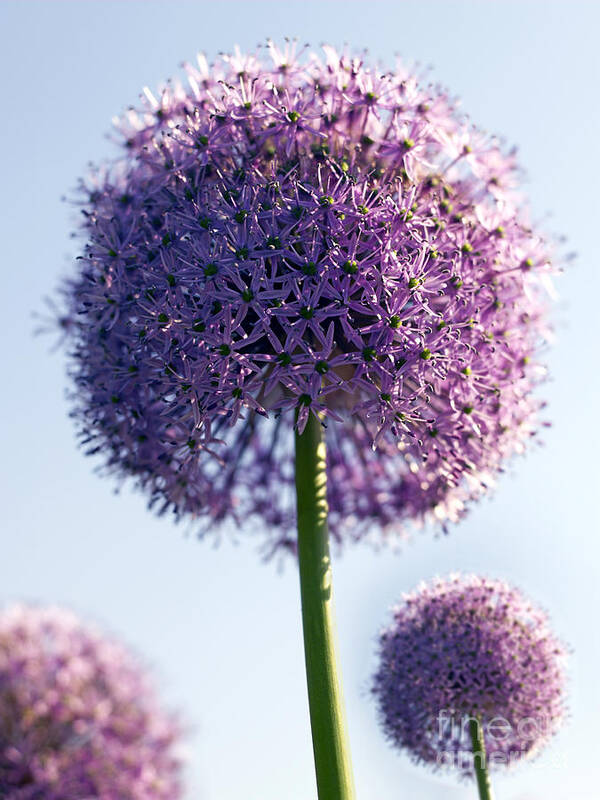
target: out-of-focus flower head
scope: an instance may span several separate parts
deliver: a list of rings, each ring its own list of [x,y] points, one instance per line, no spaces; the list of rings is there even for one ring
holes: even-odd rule
[[[176,752],[180,735],[178,723],[159,707],[145,673],[135,659],[117,643],[82,625],[74,615],[62,609],[13,606],[0,613],[0,795],[7,800],[76,800],[87,798],[102,800],[175,800],[182,796],[180,782],[182,763]]]
[[[476,720],[481,727],[490,767],[510,766],[521,759],[538,753],[560,726],[565,712],[565,649],[550,629],[546,615],[534,606],[516,589],[503,582],[471,575],[454,575],[420,585],[416,592],[404,596],[400,605],[393,609],[393,622],[379,634],[379,665],[372,684],[383,730],[392,744],[408,752],[414,760],[438,767],[452,768],[467,776],[472,774],[473,760],[469,721]]]
[[[335,539],[360,538],[370,529],[396,535],[408,520],[455,521],[490,484],[508,457],[523,450],[536,431],[540,402],[531,394],[544,372],[537,357],[546,332],[546,292],[550,269],[548,246],[530,224],[513,187],[517,182],[514,155],[468,124],[442,89],[423,85],[400,65],[390,73],[324,46],[322,55],[268,44],[267,53],[223,55],[210,67],[204,57],[186,68],[188,84],[168,83],[156,96],[146,89],[142,107],[119,118],[120,158],[94,172],[81,186],[83,252],[77,273],[65,288],[69,309],[61,324],[68,338],[76,400],[74,412],[87,452],[103,454],[107,469],[122,478],[133,475],[158,510],[203,519],[208,528],[225,520],[250,521],[268,533],[270,545],[294,547],[293,440],[294,414],[301,431],[311,410],[327,421],[330,527]]]

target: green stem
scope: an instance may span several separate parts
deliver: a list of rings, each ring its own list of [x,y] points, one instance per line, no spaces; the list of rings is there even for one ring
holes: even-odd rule
[[[477,782],[480,800],[493,800],[493,796],[490,782],[483,731],[483,727],[479,719],[471,718],[469,721],[469,725],[474,761],[474,769]]]
[[[326,486],[326,453],[320,420],[311,412],[303,434],[295,434],[296,450],[296,478],[298,533],[298,552],[306,669],[314,757],[319,800],[351,800],[355,797],[340,676],[337,664],[331,566],[328,540]]]

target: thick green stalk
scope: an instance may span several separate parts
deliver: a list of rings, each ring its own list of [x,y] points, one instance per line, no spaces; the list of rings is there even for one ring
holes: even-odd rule
[[[469,725],[474,761],[474,769],[477,782],[480,800],[493,800],[493,796],[490,782],[484,738],[483,733],[483,727],[478,719],[470,718]]]
[[[296,431],[296,481],[298,528],[298,550],[306,669],[315,766],[319,800],[353,800],[355,797],[340,676],[337,663],[331,568],[328,540],[326,486],[326,453],[320,420],[312,412],[301,436]]]

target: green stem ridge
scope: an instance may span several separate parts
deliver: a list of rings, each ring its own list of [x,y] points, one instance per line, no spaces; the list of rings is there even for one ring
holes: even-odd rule
[[[479,719],[475,718],[470,718],[469,725],[474,763],[474,768],[480,800],[493,800],[493,797],[489,775],[484,737],[483,732],[483,727]]]
[[[295,433],[296,453],[296,482],[298,529],[298,551],[306,670],[314,756],[319,800],[354,800],[355,796],[340,675],[337,664],[336,642],[327,520],[326,477],[326,452],[320,419],[311,412],[303,434]]]

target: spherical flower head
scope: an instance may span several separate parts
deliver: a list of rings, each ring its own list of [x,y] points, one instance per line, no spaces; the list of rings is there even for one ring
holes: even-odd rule
[[[0,613],[0,795],[7,800],[77,800],[87,798],[102,800],[174,800],[183,796],[180,785],[181,763],[176,751],[179,734],[178,723],[158,706],[146,675],[134,658],[119,645],[82,625],[74,615],[61,609],[14,606]]]
[[[518,590],[500,581],[469,575],[455,575],[420,586],[416,592],[404,596],[401,604],[393,610],[393,622],[379,634],[379,663],[372,689],[378,705],[380,721],[386,736],[392,744],[406,751],[418,762],[458,770],[466,776],[474,773],[469,721],[476,720],[484,738],[488,767],[509,766],[523,758],[534,756],[557,730],[564,716],[565,649],[550,630],[546,615],[529,603]]]
[[[209,66],[204,58],[186,67],[187,85],[169,83],[156,97],[146,89],[142,107],[118,120],[121,153],[116,162],[96,170],[81,188],[83,252],[77,273],[66,287],[69,309],[61,324],[69,342],[76,400],[74,414],[88,452],[103,454],[106,468],[122,478],[133,475],[158,510],[203,519],[210,529],[223,520],[253,521],[274,545],[294,546],[293,428],[303,429],[310,412],[323,416],[327,429],[330,525],[334,538],[360,538],[368,529],[397,534],[408,520],[454,520],[491,484],[508,456],[521,451],[536,430],[539,402],[531,393],[544,372],[535,359],[545,332],[545,293],[550,269],[548,247],[529,224],[516,194],[515,156],[465,122],[443,90],[423,85],[401,66],[387,73],[326,46],[322,56],[268,45],[268,55],[225,55]]]

